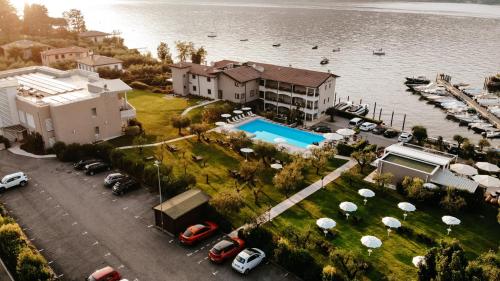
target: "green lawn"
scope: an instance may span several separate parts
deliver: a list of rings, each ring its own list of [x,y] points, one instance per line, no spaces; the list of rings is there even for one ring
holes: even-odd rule
[[[374,266],[368,273],[369,280],[380,280],[381,274],[395,276],[400,280],[407,280],[407,276],[416,277],[416,269],[412,263],[412,258],[417,255],[425,255],[427,247],[423,244],[394,232],[388,237],[386,229],[381,220],[385,216],[397,217],[404,225],[412,228],[416,231],[424,233],[437,240],[457,238],[471,258],[489,249],[497,249],[499,245],[500,231],[500,226],[497,222],[495,208],[485,213],[478,212],[474,213],[457,215],[462,221],[461,225],[453,228],[450,236],[446,236],[446,226],[442,223],[441,218],[446,213],[437,207],[433,208],[427,208],[417,205],[417,211],[409,215],[406,221],[403,221],[403,213],[396,205],[405,199],[394,191],[377,191],[375,197],[369,199],[367,205],[363,206],[363,198],[356,193],[359,188],[371,188],[368,183],[361,186],[351,186],[340,178],[324,190],[320,191],[289,210],[272,222],[272,229],[278,233],[285,225],[292,224],[296,231],[304,231],[308,226],[315,227],[316,218],[329,217],[334,219],[337,223],[336,229],[338,236],[330,240],[332,246],[358,252]],[[346,219],[338,213],[339,205],[342,201],[351,201],[358,205],[357,215],[362,216],[362,221],[356,225]],[[369,258],[367,250],[360,242],[360,238],[365,235],[374,235],[381,239],[383,243],[381,248],[375,250]],[[314,253],[315,257],[324,263],[328,263],[328,259],[318,253]],[[315,232],[316,237],[320,239],[326,239],[320,234]]]

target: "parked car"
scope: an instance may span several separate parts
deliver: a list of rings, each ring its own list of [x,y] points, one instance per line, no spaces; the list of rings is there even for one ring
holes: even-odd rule
[[[376,124],[369,122],[364,122],[364,124],[363,122],[359,128],[361,131],[365,131],[366,132],[371,131],[376,128]]]
[[[397,136],[398,135],[398,131],[397,131],[393,129],[387,129],[383,134],[384,137],[389,138],[393,138]]]
[[[332,129],[330,127],[324,126],[317,126],[313,128],[313,131],[320,133],[328,133],[332,132]]]
[[[357,117],[352,119],[351,119],[348,124],[348,127],[351,128],[355,128],[359,126],[363,123],[363,119]]]
[[[140,188],[140,184],[134,179],[129,177],[125,180],[116,182],[112,189],[112,193],[115,195],[122,195],[133,190]]]
[[[190,226],[182,233],[179,234],[179,239],[182,244],[188,245],[192,245],[213,235],[218,229],[218,226],[215,222],[207,221],[202,224],[198,224]]]
[[[89,276],[86,280],[89,281],[120,281],[121,277],[120,273],[111,267],[107,266],[103,268],[96,271]]]
[[[384,132],[388,129],[382,126],[376,126],[372,131],[372,133],[376,135],[380,135],[384,134]]]
[[[247,248],[238,254],[235,258],[232,263],[232,268],[239,272],[244,274],[248,274],[250,270],[251,270],[260,264],[264,260],[266,256],[264,252],[257,248]]]
[[[217,263],[221,263],[226,260],[235,257],[239,252],[243,250],[245,243],[242,239],[236,238],[227,238],[229,239],[224,239],[217,243],[212,248],[209,252],[209,256],[210,260]]]
[[[89,159],[87,160],[81,160],[73,164],[74,169],[77,170],[81,170],[85,169],[86,166],[92,164],[99,162],[101,161],[94,159]]]
[[[28,179],[27,175],[22,172],[15,172],[17,173],[10,174],[3,177],[0,182],[0,191],[3,191],[10,188],[17,186],[26,186],[28,183]]]
[[[86,166],[86,174],[89,175],[94,175],[98,173],[111,170],[111,166],[109,164],[102,162],[98,162]]]
[[[127,176],[120,173],[110,173],[104,180],[104,186],[109,187],[116,185],[114,184],[121,180],[127,178]]]
[[[401,142],[409,142],[413,139],[413,135],[409,132],[402,132],[398,138],[398,141]]]

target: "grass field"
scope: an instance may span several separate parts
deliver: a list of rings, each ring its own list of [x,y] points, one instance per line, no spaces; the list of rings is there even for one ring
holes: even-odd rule
[[[488,211],[457,215],[462,221],[461,225],[454,227],[450,235],[446,235],[446,226],[440,218],[447,213],[437,207],[433,208],[416,205],[417,211],[408,215],[407,221],[403,221],[403,212],[397,207],[397,203],[406,200],[394,191],[376,191],[376,196],[369,199],[367,205],[363,206],[363,199],[356,191],[361,188],[370,188],[377,190],[367,183],[359,186],[352,186],[340,179],[327,186],[327,189],[318,192],[286,212],[280,217],[273,221],[273,229],[277,231],[290,224],[299,232],[310,226],[315,227],[315,220],[321,217],[329,217],[334,219],[337,223],[335,230],[338,231],[338,236],[329,240],[333,246],[357,252],[373,265],[367,276],[372,280],[380,280],[382,275],[395,276],[399,280],[407,280],[406,276],[416,277],[417,270],[412,263],[412,257],[426,254],[427,246],[413,239],[393,231],[388,237],[386,228],[381,221],[384,216],[391,216],[399,219],[404,226],[412,227],[415,231],[424,233],[438,241],[456,238],[460,241],[469,257],[474,257],[489,249],[495,250],[499,247],[500,227],[496,218],[496,211],[493,207]],[[342,201],[350,201],[358,205],[357,215],[362,216],[362,221],[358,224],[354,224],[338,213],[339,205]],[[373,235],[382,240],[383,244],[381,248],[375,250],[369,258],[367,250],[361,243],[360,238],[365,235]],[[315,252],[315,257],[327,264],[327,258]],[[316,237],[320,239],[326,239],[320,234],[315,232]]]

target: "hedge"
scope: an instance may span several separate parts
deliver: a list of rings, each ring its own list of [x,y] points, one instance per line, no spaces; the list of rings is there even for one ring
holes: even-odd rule
[[[3,143],[4,144],[6,149],[9,148],[10,148],[10,143],[9,139],[8,139],[5,137],[0,135],[0,143]]]
[[[363,139],[353,145],[349,145],[341,142],[337,144],[337,153],[340,155],[346,156],[350,156],[354,151],[362,150],[363,149],[368,145],[368,141],[365,139]]]

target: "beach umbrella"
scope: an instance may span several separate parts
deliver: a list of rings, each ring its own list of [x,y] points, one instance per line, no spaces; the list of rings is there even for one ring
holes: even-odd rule
[[[414,258],[413,256],[412,262],[414,265],[414,266],[418,268],[420,265],[424,265],[425,263],[425,257],[423,256],[415,256]]]
[[[282,164],[276,163],[272,164],[269,166],[274,169],[279,170],[283,168]]]
[[[361,243],[368,248],[369,257],[371,255],[372,249],[377,248],[379,248],[382,244],[381,240],[374,236],[363,236],[361,239]]]
[[[357,210],[357,205],[351,202],[349,202],[345,201],[345,202],[340,203],[339,207],[344,211],[346,212],[346,213],[347,220],[350,214],[349,213]]]
[[[321,228],[326,236],[326,235],[328,232],[328,230],[333,228],[336,226],[336,222],[330,218],[321,218],[316,221],[317,226]]]
[[[338,129],[336,132],[341,135],[345,137],[349,137],[355,134],[355,131],[351,129],[344,128],[342,129]]]
[[[370,198],[375,196],[375,194],[372,190],[368,189],[359,189],[358,192],[358,194],[364,197],[364,204],[365,206],[367,202],[367,198]]]
[[[335,133],[325,133],[324,132],[323,137],[326,139],[330,141],[336,141],[341,140],[345,137],[343,135]]]
[[[476,175],[472,177],[473,180],[481,185],[486,187],[489,188],[499,188],[500,186],[500,180],[494,177],[487,175]]]
[[[484,171],[496,173],[500,171],[500,168],[496,165],[486,162],[478,162],[474,165],[478,168]]]
[[[459,174],[467,176],[470,176],[478,174],[478,170],[473,167],[469,165],[458,163],[456,164],[452,164],[450,167],[451,170]]]
[[[244,111],[248,111],[252,109],[249,107],[243,107],[242,110]]]
[[[240,110],[234,110],[233,113],[236,114],[241,114],[244,112]]]
[[[229,118],[233,115],[229,114],[225,113],[226,114],[221,114],[221,117],[224,118]]]
[[[428,182],[430,183],[425,183],[424,182],[423,187],[431,190],[438,189],[439,187],[435,184]]]
[[[451,226],[455,225],[459,225],[461,222],[458,218],[451,216],[444,216],[443,215],[442,220],[445,224],[449,226],[447,230],[447,231],[448,236],[451,231]]]
[[[215,125],[219,127],[224,126],[228,123],[220,121],[218,122],[216,122]]]
[[[287,142],[286,139],[279,137],[277,139],[276,137],[273,141],[276,143],[285,143]]]
[[[407,216],[407,212],[412,212],[416,210],[416,207],[412,204],[408,202],[402,202],[398,203],[398,208],[399,208],[404,211],[404,220],[405,220]]]
[[[397,228],[401,227],[401,222],[395,218],[391,217],[384,217],[382,220],[383,223],[388,227],[387,231],[389,237],[390,231],[391,233],[391,228]]]
[[[248,161],[248,153],[252,153],[254,150],[251,148],[241,148],[240,151],[244,153],[245,153],[246,156],[246,160],[244,161]]]

